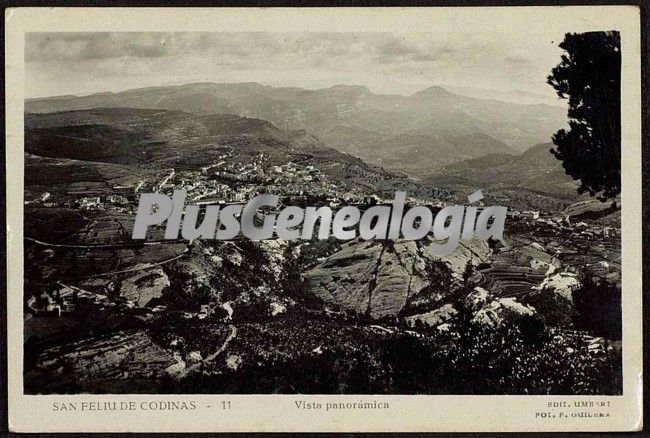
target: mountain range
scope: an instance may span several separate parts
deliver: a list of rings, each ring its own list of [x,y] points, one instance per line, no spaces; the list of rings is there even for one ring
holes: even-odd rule
[[[219,114],[233,114],[243,117],[265,120],[284,130],[303,130],[319,138],[325,145],[360,158],[368,163],[403,172],[413,177],[424,178],[448,164],[492,154],[514,155],[536,144],[549,141],[551,135],[566,123],[565,110],[559,106],[519,104],[493,99],[481,99],[455,94],[435,85],[409,96],[375,94],[363,86],[340,85],[316,90],[287,87],[274,87],[253,83],[194,83],[185,85],[143,88],[113,93],[101,93],[84,96],[62,96],[25,100],[26,113],[44,113],[95,108],[141,108],[178,111],[204,116]]]

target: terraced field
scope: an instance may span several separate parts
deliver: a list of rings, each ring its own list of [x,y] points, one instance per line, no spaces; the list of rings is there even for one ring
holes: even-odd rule
[[[529,293],[532,287],[540,284],[545,277],[544,272],[540,272],[531,267],[521,266],[514,266],[504,261],[497,261],[490,267],[480,271],[482,278],[478,285],[503,297],[516,297],[520,295]]]

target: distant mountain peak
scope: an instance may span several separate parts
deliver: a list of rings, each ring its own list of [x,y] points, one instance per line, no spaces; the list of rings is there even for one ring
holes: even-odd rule
[[[437,96],[451,96],[455,95],[444,88],[440,86],[432,86],[425,89],[415,93],[412,95],[413,97],[418,96],[426,96],[430,97]]]

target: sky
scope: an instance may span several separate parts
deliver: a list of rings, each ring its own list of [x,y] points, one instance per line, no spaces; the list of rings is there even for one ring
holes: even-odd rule
[[[30,33],[25,36],[26,97],[41,97],[59,95],[76,95],[160,85],[171,85],[195,82],[255,82],[275,86],[293,86],[312,89],[329,87],[336,84],[365,85],[374,93],[408,95],[434,85],[481,88],[507,91],[520,90],[554,98],[554,91],[545,81],[550,71],[559,61],[562,50],[557,47],[564,35],[519,34],[515,36],[496,32],[412,33],[294,33],[226,32],[164,33],[78,33]]]

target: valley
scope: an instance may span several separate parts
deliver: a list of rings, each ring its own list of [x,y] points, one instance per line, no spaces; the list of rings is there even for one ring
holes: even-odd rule
[[[603,332],[588,325],[582,312],[585,276],[620,293],[620,213],[616,206],[603,206],[575,195],[575,186],[543,143],[555,127],[555,109],[468,98],[434,87],[410,96],[376,96],[363,87],[343,86],[320,90],[282,89],[253,84],[192,84],[79,97],[38,99],[26,102],[25,131],[25,391],[30,394],[117,393],[457,394],[482,392],[488,394],[620,394],[621,343],[615,327]],[[192,202],[204,206],[244,203],[261,192],[279,195],[281,206],[355,205],[361,210],[392,201],[395,191],[407,191],[407,205],[424,205],[434,211],[452,203],[466,203],[467,195],[480,188],[487,197],[480,205],[509,206],[504,241],[484,241],[474,235],[446,257],[433,254],[431,236],[417,241],[348,240],[251,241],[238,236],[228,241],[164,240],[164,227],[152,227],[145,242],[130,240],[139,196],[150,191],[171,195],[174,189],[185,189]]]

